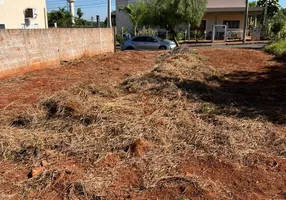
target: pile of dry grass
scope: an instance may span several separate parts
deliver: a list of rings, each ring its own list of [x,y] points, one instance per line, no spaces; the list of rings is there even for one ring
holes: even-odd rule
[[[110,154],[116,154],[120,160],[117,165],[112,167],[98,168],[89,167],[85,173],[81,175],[81,184],[88,194],[106,195],[108,188],[114,185],[114,179],[119,168],[135,169],[143,174],[139,184],[144,188],[154,187],[161,180],[178,175],[178,165],[187,157],[192,156],[199,157],[218,156],[243,162],[244,158],[250,153],[260,152],[261,153],[285,156],[285,138],[276,133],[271,123],[259,120],[236,118],[223,115],[212,115],[208,113],[215,113],[216,106],[196,99],[194,93],[192,101],[181,86],[182,83],[191,82],[206,84],[208,77],[221,73],[205,65],[202,59],[193,54],[185,53],[181,54],[170,55],[157,65],[155,69],[148,73],[132,77],[125,81],[119,86],[108,86],[80,85],[58,93],[51,97],[47,98],[21,115],[15,114],[11,117],[2,116],[0,135],[0,160],[10,160],[35,164],[47,158],[47,150],[55,152],[57,156],[53,159],[57,160],[65,156],[96,166]],[[200,187],[204,187],[203,180],[195,179]]]
[[[198,82],[204,83],[208,77],[213,76],[218,74],[219,72],[213,68],[209,66],[204,65],[203,58],[200,57],[194,54],[186,53],[181,54],[167,55],[162,56],[162,61],[149,73],[135,76],[124,81],[122,84],[123,87],[130,92],[145,92],[159,94],[167,97],[173,93],[176,97],[176,92],[178,92],[178,86],[183,83],[187,81]]]

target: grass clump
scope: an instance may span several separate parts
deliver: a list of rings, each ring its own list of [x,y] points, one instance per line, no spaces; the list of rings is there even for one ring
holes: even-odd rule
[[[267,52],[275,55],[286,60],[286,40],[280,40],[278,41],[266,46],[264,50]]]

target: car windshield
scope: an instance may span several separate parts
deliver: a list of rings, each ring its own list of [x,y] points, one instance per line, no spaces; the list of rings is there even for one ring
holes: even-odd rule
[[[144,39],[141,37],[134,37],[132,40],[132,41],[137,42],[142,41]]]

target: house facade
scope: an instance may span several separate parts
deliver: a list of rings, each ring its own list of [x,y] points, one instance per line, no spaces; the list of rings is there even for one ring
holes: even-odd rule
[[[243,29],[244,25],[245,9],[245,0],[208,0],[207,9],[205,14],[202,20],[202,24],[199,28],[200,31],[206,33],[212,32],[214,25],[227,25],[228,29],[229,30],[234,33],[239,37],[242,37]],[[117,0],[116,5],[117,30],[120,31],[121,28],[124,27],[128,29],[131,33],[132,28],[132,24],[128,17],[125,13],[119,11],[120,7],[134,2],[134,0]],[[249,16],[255,20],[260,14],[261,16],[262,8],[249,8]],[[183,30],[188,30],[187,26],[182,24],[176,28]]]
[[[10,29],[39,28],[43,29],[48,27],[47,21],[47,17],[46,0],[0,0],[0,29]]]
[[[237,37],[242,38],[244,25],[245,13],[245,0],[208,0],[208,3],[207,10],[202,20],[202,24],[206,24],[203,30],[201,31],[206,31],[206,33],[212,32],[214,24],[215,25],[226,25],[228,30],[237,35]],[[255,23],[254,24],[255,28],[257,25],[257,17],[262,14],[262,8],[258,7],[250,7],[249,10],[249,17],[248,22],[251,18]]]

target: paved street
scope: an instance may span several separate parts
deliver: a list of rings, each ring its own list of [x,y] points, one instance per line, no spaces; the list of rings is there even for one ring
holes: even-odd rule
[[[211,45],[186,45],[189,47],[194,49],[209,48],[236,48],[253,49],[261,49],[267,44],[213,44]]]

